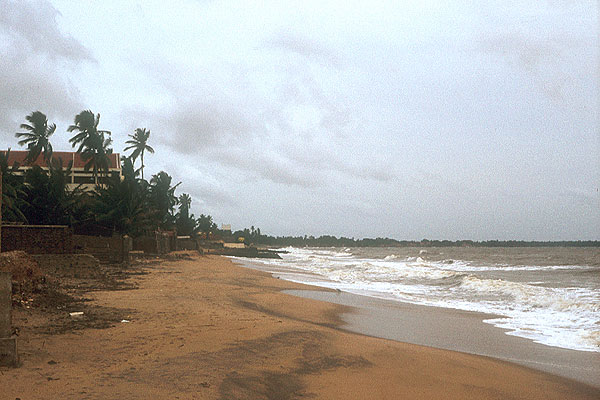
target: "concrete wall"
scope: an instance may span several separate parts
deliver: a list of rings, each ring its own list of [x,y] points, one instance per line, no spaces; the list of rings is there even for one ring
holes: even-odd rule
[[[196,239],[194,238],[179,238],[178,236],[177,241],[177,250],[197,250],[198,248],[198,243]]]
[[[12,313],[12,288],[11,273],[7,272],[0,272],[0,338],[10,337],[12,334],[12,326],[11,328],[12,321],[11,317]]]
[[[157,247],[156,238],[153,236],[144,236],[138,237],[133,239],[133,251],[141,251],[147,254],[157,254]]]
[[[173,232],[157,232],[152,236],[148,236],[138,237],[133,239],[132,247],[134,251],[142,251],[147,254],[165,254],[177,250],[177,239]]]
[[[68,254],[73,253],[73,235],[71,230],[68,226],[50,225],[3,225],[1,231],[1,252],[17,250],[21,250],[31,254]]]
[[[128,239],[118,235],[109,237],[77,235],[73,235],[74,251],[76,253],[90,254],[97,258],[101,263],[119,263],[127,261],[129,248],[128,243]]]
[[[169,252],[175,250],[174,246],[171,246],[171,238],[170,236],[163,233],[156,233],[156,238],[157,248],[158,254],[166,254]]]
[[[12,337],[12,284],[11,280],[12,276],[9,272],[0,272],[0,365],[5,365],[16,366],[18,363],[17,345],[16,338]]]

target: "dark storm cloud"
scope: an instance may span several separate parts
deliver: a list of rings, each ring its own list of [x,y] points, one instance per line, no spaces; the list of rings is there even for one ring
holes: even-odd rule
[[[12,134],[26,115],[35,110],[40,110],[52,117],[69,117],[72,112],[78,109],[80,103],[78,90],[65,75],[65,68],[67,72],[79,63],[93,61],[92,54],[75,39],[60,32],[57,21],[58,12],[48,1],[5,1],[0,8],[0,48],[3,54],[0,60],[0,129],[5,136],[7,131]]]

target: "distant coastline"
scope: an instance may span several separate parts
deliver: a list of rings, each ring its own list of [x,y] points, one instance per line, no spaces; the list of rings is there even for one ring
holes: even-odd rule
[[[302,247],[466,247],[464,246],[473,247],[600,247],[600,241],[594,240],[564,241],[532,241],[510,240],[490,240],[484,241],[462,240],[453,241],[447,240],[432,240],[424,239],[420,241],[416,241],[398,240],[390,238],[368,238],[358,239],[325,235],[320,237],[306,236],[297,236],[299,237],[287,236],[277,237],[265,235],[261,235],[250,239],[250,241],[256,244],[267,246],[278,246],[283,247],[287,246]]]

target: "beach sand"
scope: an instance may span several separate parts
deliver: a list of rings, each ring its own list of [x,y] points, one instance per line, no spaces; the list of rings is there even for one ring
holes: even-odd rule
[[[236,266],[226,258],[210,256],[191,260],[167,261],[148,267],[148,274],[135,277],[138,289],[94,292],[90,295],[98,305],[130,310],[127,321],[106,329],[91,329],[58,335],[22,337],[19,341],[23,365],[18,369],[0,369],[0,399],[149,399],[292,399],[301,397],[326,399],[599,399],[600,390],[580,383],[495,359],[366,336],[341,330],[343,313],[351,312],[350,307],[284,294],[281,290],[316,289],[274,278],[266,273]]]

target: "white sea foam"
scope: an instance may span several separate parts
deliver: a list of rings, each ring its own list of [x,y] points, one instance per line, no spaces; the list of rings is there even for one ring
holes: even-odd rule
[[[540,266],[521,265],[513,266],[504,264],[486,265],[485,266],[479,265],[475,265],[455,260],[445,260],[438,264],[440,268],[461,271],[471,271],[475,272],[480,271],[545,271],[568,270],[593,270],[598,268],[591,266],[571,265]]]
[[[546,345],[589,351],[600,351],[600,291],[598,287],[587,287],[583,284],[566,287],[544,287],[544,280],[525,282],[518,280],[522,273],[535,273],[537,277],[550,277],[558,271],[586,272],[590,270],[600,270],[597,266],[577,265],[529,265],[485,264],[453,259],[438,261],[426,261],[427,253],[421,252],[415,257],[404,257],[393,254],[376,258],[361,258],[353,255],[350,249],[303,249],[288,247],[280,260],[263,260],[263,265],[295,271],[287,279],[329,287],[351,292],[427,305],[481,312],[500,316],[485,321],[499,327],[509,330],[509,334],[524,337]]]

